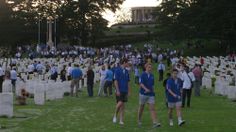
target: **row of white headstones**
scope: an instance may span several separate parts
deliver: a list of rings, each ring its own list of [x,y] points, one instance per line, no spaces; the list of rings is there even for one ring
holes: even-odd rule
[[[202,68],[205,70],[204,75],[202,79],[202,88],[206,88],[210,90],[214,90],[212,91],[217,95],[227,96],[227,98],[233,101],[235,101],[236,99],[236,88],[235,83],[233,84],[231,83],[236,82],[236,62],[227,61],[229,60],[225,57],[220,56],[222,57],[220,57],[205,57],[204,60],[205,62]],[[191,58],[189,57],[188,57],[188,64],[191,66],[193,66],[197,61],[198,63],[200,58],[196,57]],[[214,77],[216,81],[215,81],[214,87],[215,86],[213,89],[212,80]],[[230,76],[228,73],[229,71],[231,74]],[[218,64],[220,60],[220,65],[218,65]],[[216,73],[217,70],[217,75]]]
[[[27,81],[23,82],[20,78],[17,79],[16,84],[15,96],[20,96],[22,88],[23,89],[24,89],[29,93],[33,95],[34,95],[34,103],[37,105],[44,105],[46,100],[47,101],[61,99],[62,99],[65,93],[70,93],[71,91],[71,83],[72,82],[68,81],[61,82],[59,75],[56,82],[49,79],[50,77],[49,73],[47,73],[43,75],[39,75],[36,73],[32,75],[29,75],[24,73],[20,75],[22,76],[22,78]],[[13,116],[13,101],[14,95],[12,89],[12,85],[4,85],[5,81],[3,83],[3,91],[0,95],[0,116],[14,117]],[[58,63],[56,59],[45,60],[47,59],[38,59],[38,61],[45,62],[43,61],[48,61],[55,64],[58,64],[59,71],[61,70],[64,65],[68,65],[69,62],[65,62],[64,60],[60,60]],[[85,75],[86,75],[87,68],[88,64],[82,69],[84,82],[83,84],[81,79],[78,88],[82,90],[82,89],[87,87],[87,79]],[[96,64],[94,66],[95,77],[94,82],[98,82],[100,79],[99,70],[102,68]],[[31,60],[26,60],[20,61],[17,68],[22,69],[26,68],[27,70],[27,65],[24,64],[28,64],[32,63]],[[3,62],[3,69],[4,67],[4,60],[2,60]],[[75,62],[79,62],[79,60],[75,60]],[[75,87],[74,90],[75,92]]]
[[[205,63],[203,67],[206,71],[202,80],[202,85],[208,89],[212,89],[212,77],[216,78],[214,93],[217,94],[229,96],[227,97],[232,100],[236,100],[236,86],[230,86],[230,83],[236,75],[235,62],[228,62],[225,57],[204,57]],[[16,96],[19,96],[22,88],[25,88],[27,92],[34,95],[34,101],[36,105],[44,105],[46,100],[54,100],[63,98],[64,93],[68,92],[69,94],[70,90],[70,81],[61,82],[59,76],[56,82],[49,80],[49,74],[41,75],[36,74],[29,77],[29,80],[27,80],[27,74],[23,74],[21,77],[27,81],[24,83],[18,79],[16,85]],[[4,116],[11,117],[13,116],[13,94],[11,88],[3,89],[3,93],[0,94],[0,116]],[[62,58],[59,62],[54,59],[37,59],[42,62],[47,61],[58,65],[58,67],[63,67],[63,65],[67,65],[69,62],[65,62]],[[191,58],[187,56],[187,62],[190,67],[193,67],[197,63],[198,63],[200,58],[196,57]],[[18,63],[18,69],[22,69],[27,68],[27,64],[33,63],[30,60],[26,59]],[[95,78],[95,82],[98,82],[100,79],[99,71],[101,67],[99,67],[97,63],[94,66]],[[84,84],[82,87],[82,81],[80,81],[80,89],[87,86],[86,80],[88,79],[84,76]],[[227,75],[227,71],[231,71],[234,75],[234,76]],[[82,70],[84,75],[85,75],[87,70],[87,66]],[[219,76],[215,76],[215,70],[219,71]],[[219,58],[221,62],[221,66],[217,67]],[[75,62],[79,62],[79,60],[75,60]],[[229,65],[228,69],[225,65]],[[4,60],[2,60],[4,67]]]

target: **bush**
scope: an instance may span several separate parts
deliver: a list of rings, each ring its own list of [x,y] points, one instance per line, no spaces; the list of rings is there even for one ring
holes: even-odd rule
[[[127,44],[131,43],[133,44],[139,42],[148,41],[149,39],[151,40],[153,36],[150,34],[148,37],[145,33],[145,35],[123,35],[115,36],[111,36],[101,39],[97,41],[96,45],[93,46],[98,47],[110,46],[114,45]]]

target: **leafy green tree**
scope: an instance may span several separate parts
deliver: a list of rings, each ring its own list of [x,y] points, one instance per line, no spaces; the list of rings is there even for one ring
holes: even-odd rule
[[[0,3],[0,36],[1,46],[3,45],[9,47],[13,46],[14,47],[18,44],[29,43],[32,39],[37,37],[36,32],[37,34],[37,28],[28,21],[27,21],[23,19],[19,19],[17,15],[12,9],[9,5],[11,5],[10,4],[3,0],[1,0]]]
[[[233,44],[236,40],[235,41],[236,36],[235,31],[236,31],[235,27],[236,23],[236,0],[226,0],[228,1],[222,0],[163,0],[161,4],[157,9],[155,14],[158,18],[157,21],[161,26],[164,29],[163,32],[165,36],[169,36],[173,39],[204,38],[215,39],[226,40],[229,44]]]
[[[62,0],[30,0],[32,1],[26,0],[17,0],[14,4],[14,8],[17,8],[21,12],[25,12],[31,14],[35,14],[35,19],[38,19],[38,17],[57,17],[59,21],[60,35],[61,36],[73,41],[79,42],[83,45],[87,45],[92,42],[88,41],[88,40],[96,38],[102,34],[108,23],[102,16],[102,13],[108,10],[115,12],[123,2],[125,0]],[[93,45],[95,44],[93,40]]]

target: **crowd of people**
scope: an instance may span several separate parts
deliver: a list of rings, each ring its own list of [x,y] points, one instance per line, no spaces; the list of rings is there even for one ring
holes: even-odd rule
[[[59,75],[61,81],[71,81],[71,89],[70,96],[77,96],[80,91],[79,84],[81,79],[84,84],[87,83],[87,90],[89,98],[94,96],[94,80],[95,76],[94,65],[96,62],[101,68],[99,72],[100,78],[98,93],[98,96],[111,96],[115,93],[117,103],[115,108],[115,112],[113,118],[113,123],[116,123],[119,117],[119,124],[124,126],[124,120],[125,104],[128,100],[128,96],[130,95],[131,88],[130,84],[131,76],[130,74],[134,74],[134,82],[140,87],[139,96],[138,121],[138,125],[142,126],[142,112],[143,114],[145,104],[149,105],[152,120],[154,128],[161,126],[156,114],[155,105],[155,90],[154,83],[163,83],[163,87],[165,88],[166,104],[168,109],[169,121],[170,126],[174,126],[172,113],[174,109],[176,109],[178,120],[178,125],[181,126],[186,122],[182,118],[181,108],[184,108],[187,99],[187,107],[190,107],[191,101],[192,89],[194,89],[195,96],[200,96],[200,91],[201,81],[203,74],[200,64],[205,62],[201,59],[194,67],[189,67],[184,57],[181,57],[181,52],[175,50],[156,48],[149,44],[145,44],[143,49],[134,48],[130,45],[124,46],[114,46],[109,48],[93,49],[94,48],[77,47],[77,53],[72,55],[64,54],[57,55],[58,58],[63,57],[65,61],[78,58],[79,62],[68,63],[68,65],[64,65],[62,69],[59,72],[58,65],[49,61],[42,62],[38,61],[34,61],[30,64],[28,64],[26,72],[29,76],[35,73],[41,75],[50,74],[50,79],[56,81]],[[16,79],[19,75],[17,63],[21,57],[15,57],[18,59],[12,59],[9,69],[9,73],[3,69],[0,64],[0,92],[2,92],[2,87],[4,83],[4,76],[10,78],[14,92]],[[158,79],[154,78],[154,72],[156,71],[160,77]],[[89,58],[88,66],[83,64],[86,58]],[[87,70],[85,73],[80,69],[87,66]],[[155,71],[153,67],[156,62],[157,66]],[[86,83],[84,78],[87,78]],[[165,74],[167,75],[165,79]],[[113,89],[114,86],[115,92]]]

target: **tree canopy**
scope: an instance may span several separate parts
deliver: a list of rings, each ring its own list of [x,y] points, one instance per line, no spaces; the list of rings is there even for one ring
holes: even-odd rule
[[[32,14],[29,16],[34,16],[33,19],[38,20],[39,18],[44,19],[53,19],[57,18],[59,20],[60,36],[65,37],[69,40],[71,40],[78,44],[80,42],[82,45],[95,44],[96,38],[100,37],[103,33],[107,26],[108,22],[103,18],[102,13],[106,10],[110,10],[115,12],[123,2],[125,0],[30,0],[15,0],[11,7],[17,11],[15,12],[26,14]],[[26,19],[33,18],[31,17],[27,17],[20,15],[18,16]],[[91,39],[93,41],[87,41]]]
[[[234,38],[236,38],[235,34],[236,18],[236,0],[226,0],[228,1],[222,0],[162,0],[161,5],[157,7],[155,14],[158,18],[157,21],[164,29],[165,36],[169,35],[172,39],[187,38],[210,38],[228,40],[232,43],[233,41],[235,42]]]
[[[3,0],[1,0],[0,3],[0,35],[1,45],[10,46],[13,44],[27,43],[30,42],[28,41],[37,37],[37,32],[36,28],[37,26],[31,24],[27,21],[24,19],[19,19],[16,14],[9,5],[8,3],[7,3]]]

